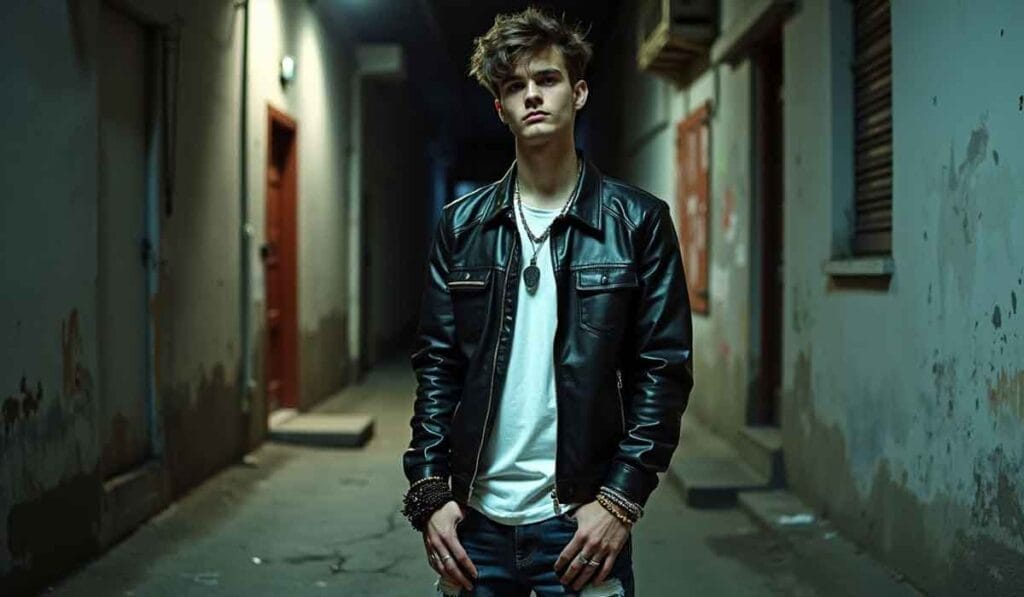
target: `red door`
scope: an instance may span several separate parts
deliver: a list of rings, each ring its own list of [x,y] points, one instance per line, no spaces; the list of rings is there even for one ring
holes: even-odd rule
[[[266,368],[268,413],[280,408],[298,408],[298,393],[297,294],[296,290],[297,268],[296,219],[297,194],[296,123],[290,117],[268,106],[268,160],[266,170],[266,242],[262,248],[266,289],[267,369]]]

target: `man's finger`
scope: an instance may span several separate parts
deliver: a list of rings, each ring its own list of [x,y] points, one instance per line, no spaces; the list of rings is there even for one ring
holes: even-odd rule
[[[573,557],[560,580],[564,584],[568,585],[575,579],[585,565],[582,559],[586,554],[586,547],[585,546],[578,550]]]
[[[557,574],[561,575],[564,567],[570,564],[572,560],[582,547],[584,541],[578,531],[562,551],[554,564],[554,568]]]
[[[459,568],[459,566],[454,557],[445,557],[450,554],[444,554],[446,555],[441,557],[446,571],[454,580],[456,584],[458,584],[468,590],[472,590],[472,585],[470,582]]]
[[[452,584],[457,584],[464,587],[468,590],[472,588],[468,581],[459,570],[454,557],[449,552],[442,539],[439,535],[434,535],[429,538],[430,546],[437,557],[435,561],[438,572]]]
[[[603,582],[610,572],[617,558],[619,551],[614,551],[616,552],[610,553],[606,556],[598,574],[597,574],[593,580],[594,584],[599,584]]]
[[[586,562],[580,562],[581,566],[578,574],[574,582],[574,590],[579,591],[588,581],[595,571],[596,567]],[[591,559],[600,559],[600,552],[596,546],[591,552],[593,555],[588,558],[588,562]]]
[[[461,544],[456,535],[453,535],[447,539],[446,544],[449,549],[449,553],[451,553],[464,571],[468,572],[474,579],[478,577],[478,571]]]

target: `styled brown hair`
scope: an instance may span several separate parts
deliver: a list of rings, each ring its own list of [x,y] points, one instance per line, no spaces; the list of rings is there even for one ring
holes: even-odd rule
[[[592,55],[592,45],[585,40],[586,33],[579,26],[566,23],[564,14],[557,18],[536,7],[531,7],[517,13],[497,15],[491,29],[474,40],[474,51],[470,60],[469,73],[496,98],[500,97],[500,85],[513,74],[518,61],[555,45],[560,51],[567,68],[571,85],[581,80]]]

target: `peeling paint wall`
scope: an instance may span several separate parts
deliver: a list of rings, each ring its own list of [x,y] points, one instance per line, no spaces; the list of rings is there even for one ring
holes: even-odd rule
[[[848,247],[852,196],[852,90],[849,81],[851,2],[844,0],[799,3],[783,26],[784,77],[784,257],[782,434],[789,487],[839,525],[852,538],[931,594],[1015,594],[1024,583],[1024,481],[1024,282],[1024,88],[1016,74],[1024,47],[1024,4],[1009,0],[987,3],[985,10],[957,0],[892,2],[894,152],[893,276],[887,290],[841,287],[824,273],[824,264]],[[603,102],[595,93],[590,107],[621,128],[621,151],[605,169],[673,201],[674,123],[705,99],[713,98],[710,275],[712,308],[709,317],[694,316],[696,383],[690,409],[728,438],[742,426],[748,394],[752,288],[750,281],[752,191],[751,62],[716,67],[682,90],[636,72],[634,41],[620,34],[614,42],[620,57],[614,67],[621,89]],[[724,0],[719,13],[725,29],[754,3]]]
[[[96,520],[99,479],[90,473],[99,457],[95,379],[98,360],[96,342],[97,213],[97,95],[93,57],[98,10],[90,3],[4,3],[0,11],[0,61],[5,90],[0,120],[4,134],[0,172],[5,188],[0,205],[0,344],[0,401],[3,421],[0,436],[0,588],[3,593],[3,578],[27,565],[57,565],[62,556],[47,549],[34,536],[44,518],[33,504],[49,504],[53,521],[67,529],[69,544],[88,549],[89,520]],[[83,518],[70,523],[68,513],[58,514],[62,503],[76,503]],[[58,208],[64,216],[52,217]]]
[[[821,266],[834,255],[835,235],[829,222],[844,220],[849,191],[833,184],[846,164],[834,111],[846,109],[829,82],[845,65],[830,49],[842,32],[847,2],[805,3],[786,26],[786,236],[784,453],[792,487],[837,520],[846,531],[931,594],[1010,594],[1024,585],[1024,494],[1021,471],[1024,460],[1024,420],[1020,415],[1024,328],[1016,304],[1024,288],[1024,203],[1024,146],[1019,78],[1012,77],[1024,47],[1024,6],[1017,2],[995,2],[982,12],[960,1],[892,3],[894,176],[893,253],[895,272],[887,291],[839,289],[831,285]]]
[[[159,431],[158,477],[144,504],[115,504],[130,509],[160,507],[242,455],[265,437],[266,415],[261,385],[247,401],[240,385],[243,359],[250,359],[257,377],[262,367],[262,267],[257,250],[262,241],[266,103],[270,101],[296,117],[299,124],[299,306],[303,392],[306,405],[342,387],[347,357],[345,276],[350,258],[344,240],[347,113],[351,47],[344,30],[304,2],[250,2],[249,209],[252,231],[252,335],[249,354],[242,354],[239,177],[243,13],[230,2],[159,2],[155,0],[127,0],[116,4],[142,21],[161,22],[182,18],[173,209],[160,202],[157,290],[149,302],[155,348],[156,419]],[[98,466],[105,449],[102,429],[118,421],[101,421],[105,397],[99,395],[98,268],[97,40],[100,0],[3,3],[0,9],[0,67],[6,87],[0,175],[6,186],[0,212],[0,327],[4,339],[0,355],[0,593],[28,588],[62,573],[109,544],[112,493]],[[284,51],[295,55],[298,66],[295,85],[283,93],[277,82],[277,62]]]

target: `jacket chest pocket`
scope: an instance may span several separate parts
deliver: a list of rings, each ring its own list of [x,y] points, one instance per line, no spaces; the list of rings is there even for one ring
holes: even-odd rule
[[[618,341],[625,329],[630,312],[630,305],[638,285],[637,273],[629,266],[608,266],[610,267],[589,268],[577,270],[575,283],[577,302],[577,310],[580,327],[598,336]]]
[[[484,268],[450,270],[447,280],[447,287],[452,303],[457,337],[465,344],[477,342],[486,323],[490,299],[489,289],[491,284],[492,270]]]

